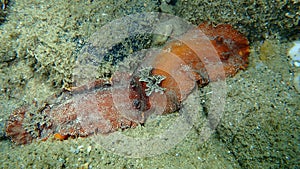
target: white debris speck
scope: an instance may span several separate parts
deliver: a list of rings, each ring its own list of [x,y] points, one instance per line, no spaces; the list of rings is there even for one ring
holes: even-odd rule
[[[71,147],[70,150],[72,153],[78,154],[84,146],[81,145],[79,146],[75,149],[74,147]]]
[[[90,146],[89,147],[88,145],[87,150],[88,155],[91,151],[92,147]]]

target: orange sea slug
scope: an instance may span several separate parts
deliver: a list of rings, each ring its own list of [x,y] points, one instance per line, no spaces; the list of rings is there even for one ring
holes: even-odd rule
[[[135,127],[140,123],[144,123],[147,118],[147,112],[153,106],[162,106],[161,95],[155,91],[152,96],[146,93],[147,87],[146,82],[141,80],[138,74],[129,75],[127,74],[117,74],[112,77],[110,86],[104,81],[99,80],[96,84],[104,87],[93,91],[90,90],[85,93],[76,94],[69,100],[59,105],[45,107],[40,113],[46,117],[49,121],[48,126],[39,126],[38,136],[34,136],[24,128],[23,123],[24,115],[27,111],[26,107],[19,108],[12,113],[6,125],[6,135],[12,139],[16,144],[25,144],[30,142],[34,139],[42,139],[47,138],[51,135],[60,140],[64,140],[69,136],[87,136],[96,133],[109,133],[121,128]],[[197,45],[197,49],[201,49],[202,53],[200,57],[196,54],[197,51],[192,46],[196,44],[190,44],[188,33],[182,36],[182,41],[175,40],[165,45],[163,52],[153,58],[151,74],[153,76],[165,77],[159,84],[167,100],[165,108],[161,114],[171,113],[180,108],[181,103],[192,91],[196,84],[203,86],[218,79],[218,73],[219,69],[213,70],[209,73],[207,71],[207,63],[216,61],[208,55],[212,54],[207,50],[209,46],[213,46],[223,66],[224,76],[234,76],[240,69],[244,69],[248,66],[249,45],[248,40],[231,26],[226,24],[220,25],[215,27],[209,24],[202,24],[197,27],[206,38],[206,41],[199,41]],[[129,88],[123,88],[117,85],[119,81],[126,81],[130,82]],[[149,101],[154,97],[156,100],[153,102]],[[90,88],[90,86],[81,88]],[[204,43],[208,41],[210,44]],[[125,113],[130,112],[130,114]]]

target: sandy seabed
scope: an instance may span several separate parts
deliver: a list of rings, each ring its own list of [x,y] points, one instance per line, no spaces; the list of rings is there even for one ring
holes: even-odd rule
[[[108,1],[104,2],[88,1],[22,1],[8,1],[6,20],[1,23],[0,30],[1,45],[0,50],[0,83],[1,89],[0,102],[0,129],[1,139],[0,168],[152,168],[298,168],[300,152],[299,147],[299,134],[300,96],[294,88],[292,79],[295,68],[290,65],[290,59],[287,55],[287,50],[292,46],[291,41],[300,37],[296,32],[300,15],[296,13],[298,2],[279,3],[270,5],[266,2],[245,2],[247,12],[243,13],[238,6],[244,3],[235,3],[226,10],[222,5],[228,6],[225,2],[219,1],[209,4],[204,1],[195,1],[189,3],[184,1],[142,1]],[[131,158],[108,151],[102,146],[95,143],[94,137],[72,139],[61,141],[50,139],[21,146],[15,145],[5,135],[5,124],[11,112],[22,105],[34,102],[41,103],[54,93],[71,83],[72,66],[78,53],[86,40],[103,25],[115,19],[129,14],[149,11],[160,11],[172,13],[197,24],[208,20],[215,23],[228,23],[232,24],[249,38],[251,50],[249,67],[235,76],[226,79],[227,93],[225,109],[220,122],[214,134],[205,143],[201,142],[201,125],[195,125],[183,140],[168,151],[151,157]],[[134,129],[130,129],[123,133],[135,136],[146,133],[150,135],[158,132],[173,122],[178,117],[174,114],[160,117]],[[202,104],[192,103],[200,107],[200,112],[210,108],[204,103],[209,101],[209,93],[212,87],[209,85],[200,89]],[[277,9],[284,9],[287,14],[279,13]],[[217,12],[221,7],[222,13]],[[267,26],[261,25],[268,22]],[[196,9],[194,3],[198,4]],[[266,47],[262,48],[263,43]]]

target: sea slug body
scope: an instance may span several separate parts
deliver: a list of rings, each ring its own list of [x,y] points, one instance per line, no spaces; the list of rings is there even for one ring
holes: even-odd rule
[[[29,143],[36,139],[44,139],[53,136],[61,141],[71,136],[88,136],[97,133],[108,133],[113,132],[119,129],[131,128],[145,122],[148,116],[148,112],[153,105],[151,98],[157,99],[154,106],[163,106],[159,100],[162,92],[167,99],[166,106],[161,114],[171,113],[179,109],[182,102],[192,91],[196,84],[203,86],[207,84],[211,81],[217,80],[214,73],[210,74],[207,73],[203,59],[198,57],[196,53],[183,41],[174,40],[166,44],[162,53],[158,54],[153,60],[152,64],[152,68],[147,71],[153,78],[148,79],[140,76],[140,73],[132,74],[117,74],[113,76],[109,85],[103,83],[103,87],[96,90],[90,90],[84,93],[75,94],[72,98],[64,103],[50,107],[46,107],[40,113],[49,119],[49,124],[46,126],[39,126],[38,131],[38,135],[34,136],[24,128],[23,123],[24,117],[27,111],[26,106],[19,108],[12,113],[6,125],[6,134],[14,142],[18,144],[24,144]],[[226,77],[234,76],[240,69],[244,69],[248,66],[249,46],[249,42],[244,36],[227,24],[219,25],[215,27],[205,23],[198,26],[198,29],[207,36],[215,49],[223,66],[224,72]],[[130,83],[129,88],[122,88],[122,85],[118,86],[119,81],[126,81]],[[200,43],[199,46],[205,53],[205,44]],[[156,88],[149,88],[154,84]],[[174,77],[171,72],[176,73]],[[179,88],[177,83],[181,83]]]

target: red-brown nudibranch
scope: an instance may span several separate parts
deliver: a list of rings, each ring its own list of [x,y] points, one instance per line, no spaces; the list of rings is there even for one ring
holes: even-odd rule
[[[147,117],[147,111],[151,109],[154,103],[150,103],[151,97],[146,93],[147,85],[137,74],[128,75],[118,74],[113,77],[110,85],[99,89],[85,92],[87,93],[76,94],[69,100],[59,105],[45,107],[40,113],[48,120],[48,124],[40,126],[37,130],[38,135],[34,135],[25,129],[23,123],[26,112],[28,111],[26,107],[22,107],[16,110],[11,114],[6,126],[6,134],[14,142],[18,144],[24,144],[29,143],[35,139],[45,139],[52,135],[59,140],[63,140],[70,136],[87,136],[96,133],[109,133],[115,131],[120,128],[125,128],[134,127],[140,123],[144,123]],[[153,68],[150,72],[152,76],[157,76],[164,77],[160,84],[161,87],[167,100],[162,114],[172,113],[180,108],[180,104],[192,91],[196,83],[203,86],[214,80],[214,73],[208,75],[203,62],[188,44],[176,40],[170,42],[164,47],[165,51],[157,55],[151,64]],[[241,69],[245,69],[248,63],[249,49],[249,42],[244,36],[227,24],[219,25],[215,27],[209,24],[201,24],[198,27],[208,38],[215,49],[222,64],[226,76],[233,76]],[[192,70],[187,73],[183,72],[176,74],[176,78],[168,72],[176,72],[181,66],[185,66]],[[119,87],[114,85],[123,80],[131,82],[128,88]],[[160,97],[156,97],[155,104],[160,104]],[[178,59],[169,59],[174,55]],[[206,48],[200,43],[199,48]],[[180,82],[180,90],[177,83]],[[124,97],[124,93],[128,93],[128,95]],[[189,74],[193,75],[192,79]],[[154,95],[159,96],[156,92]]]

